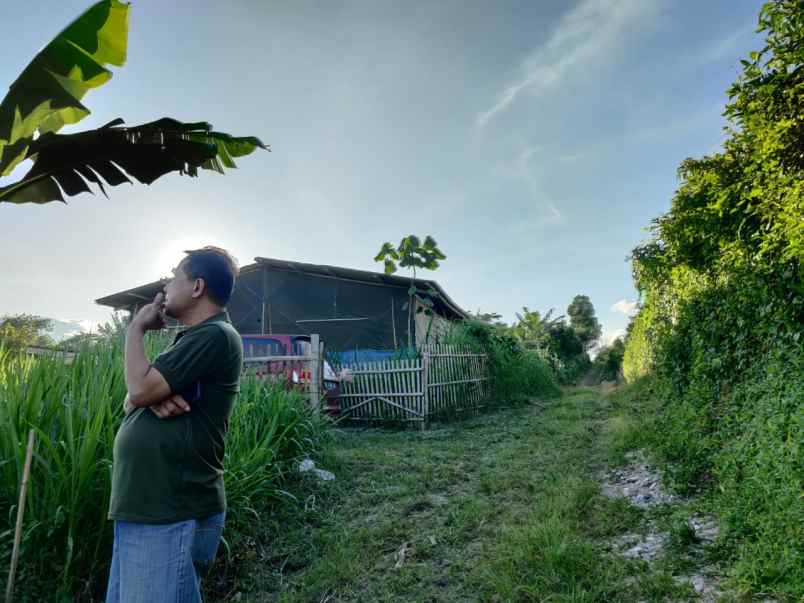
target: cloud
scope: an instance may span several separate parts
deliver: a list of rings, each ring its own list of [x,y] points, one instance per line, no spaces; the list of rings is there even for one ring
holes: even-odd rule
[[[523,210],[525,214],[520,214],[512,229],[513,234],[525,232],[529,232],[534,228],[558,223],[562,221],[563,216],[554,199],[545,190],[539,170],[531,161],[535,156],[542,153],[544,149],[538,145],[524,144],[511,159],[499,163],[493,168],[493,173],[498,176],[521,184],[526,192],[529,201]]]
[[[617,338],[623,338],[626,334],[626,330],[621,328],[620,329],[616,329],[609,332],[604,332],[601,337],[600,342],[600,347],[611,345]]]
[[[629,301],[625,299],[621,299],[611,306],[611,310],[617,312],[621,313],[627,316],[631,316],[635,314],[637,310],[638,305],[638,301]]]
[[[547,43],[535,51],[525,62],[522,75],[518,80],[500,92],[494,105],[476,117],[476,126],[482,128],[512,104],[521,93],[526,90],[535,95],[541,94],[560,83],[583,66],[608,55],[626,36],[627,32],[640,30],[636,25],[641,19],[655,10],[660,0],[585,0],[563,17]]]

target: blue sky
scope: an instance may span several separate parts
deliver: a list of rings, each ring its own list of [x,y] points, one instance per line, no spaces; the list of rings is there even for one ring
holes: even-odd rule
[[[563,312],[575,294],[589,295],[608,336],[619,333],[627,323],[626,310],[636,297],[626,256],[645,236],[649,221],[669,208],[680,160],[716,151],[721,143],[726,90],[739,72],[739,60],[762,45],[755,29],[760,0],[607,0],[502,2],[438,1],[202,2],[145,0],[131,4],[128,63],[106,85],[84,97],[93,114],[72,129],[94,128],[118,116],[135,125],[167,115],[187,121],[207,120],[226,133],[259,136],[274,149],[244,158],[225,176],[205,172],[197,180],[170,174],[152,185],[113,188],[109,201],[99,194],[71,198],[68,205],[22,206],[0,204],[2,247],[0,313],[30,312],[50,317],[102,321],[110,314],[93,299],[165,276],[187,248],[209,243],[227,247],[245,264],[257,256],[380,270],[372,259],[382,242],[409,234],[434,235],[448,258],[433,276],[464,309],[500,312],[509,323],[522,307]],[[4,22],[26,24],[3,42],[0,82],[10,84],[40,47],[88,5],[86,1],[42,0],[2,7]]]

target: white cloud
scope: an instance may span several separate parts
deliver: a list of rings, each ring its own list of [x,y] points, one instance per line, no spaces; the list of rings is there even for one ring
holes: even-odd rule
[[[498,114],[506,110],[523,90],[536,95],[543,93],[561,82],[587,64],[608,56],[612,50],[626,38],[629,31],[639,31],[638,22],[656,9],[660,0],[585,0],[563,17],[547,43],[535,51],[525,62],[523,75],[518,80],[500,92],[494,106],[476,116],[476,125],[482,128]]]
[[[638,301],[629,301],[625,299],[621,299],[611,306],[611,310],[617,312],[621,313],[627,316],[631,316],[636,313],[638,305]]]
[[[616,329],[609,332],[604,332],[601,337],[600,342],[601,347],[610,345],[618,338],[623,338],[626,334],[626,330],[621,328],[622,329]]]

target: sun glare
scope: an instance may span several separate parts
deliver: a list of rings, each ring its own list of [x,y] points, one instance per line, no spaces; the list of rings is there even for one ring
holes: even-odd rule
[[[207,237],[199,236],[200,237],[182,238],[172,241],[155,252],[152,271],[157,278],[172,278],[171,270],[179,265],[185,255],[183,251],[197,249],[211,244],[212,239]]]

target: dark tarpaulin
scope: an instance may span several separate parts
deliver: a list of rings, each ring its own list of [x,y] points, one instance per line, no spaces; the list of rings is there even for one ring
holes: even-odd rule
[[[277,271],[264,268],[241,276],[229,307],[229,313],[236,328],[242,333],[306,334],[319,333],[329,350],[340,351],[361,348],[387,349],[406,344],[407,291],[405,287],[370,284],[297,272]],[[267,293],[262,296],[263,284]],[[394,337],[394,325],[396,332],[396,343]]]

